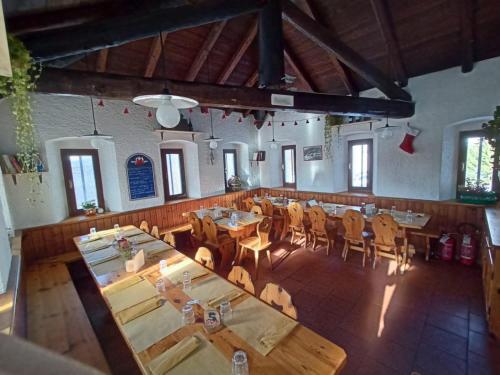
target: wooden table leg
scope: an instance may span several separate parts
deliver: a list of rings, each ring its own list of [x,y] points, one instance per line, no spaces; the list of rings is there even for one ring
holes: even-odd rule
[[[289,220],[288,214],[285,209],[285,211],[283,211],[283,225],[282,232],[280,238],[280,239],[282,242],[285,238],[288,232]]]

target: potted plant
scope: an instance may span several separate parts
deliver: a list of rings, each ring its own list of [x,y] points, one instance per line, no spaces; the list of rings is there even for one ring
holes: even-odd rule
[[[462,203],[483,204],[493,204],[497,201],[497,197],[495,192],[488,189],[486,183],[481,183],[477,184],[473,183],[470,179],[467,179],[465,185],[458,187],[459,199]]]
[[[493,171],[493,175],[492,188],[497,194],[500,193],[500,147],[496,146],[500,144],[500,106],[497,106],[493,116],[493,119],[488,122],[483,124],[483,128],[485,132],[485,138],[490,145],[493,151],[492,161]]]
[[[86,217],[87,216],[92,216],[96,215],[96,208],[97,210],[96,204],[94,200],[89,200],[91,201],[86,201],[82,203],[82,208],[84,209]]]

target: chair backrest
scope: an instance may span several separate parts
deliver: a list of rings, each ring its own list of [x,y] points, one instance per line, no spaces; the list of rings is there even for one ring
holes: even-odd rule
[[[312,207],[309,211],[309,216],[311,223],[311,229],[316,232],[325,232],[326,230],[327,219],[327,215],[322,207],[316,205]]]
[[[139,229],[147,233],[150,233],[149,226],[148,222],[144,220],[140,223],[140,225]]]
[[[257,226],[257,233],[259,240],[259,246],[263,246],[269,243],[269,235],[271,230],[272,224],[272,219],[268,217],[264,217],[259,223]]]
[[[203,231],[207,239],[207,241],[213,244],[217,244],[218,243],[217,232],[218,232],[216,224],[210,216],[206,215],[203,219]]]
[[[269,199],[265,198],[261,200],[261,206],[263,214],[263,215],[267,216],[272,217],[274,212],[274,207],[272,203]]]
[[[214,258],[212,253],[208,248],[204,247],[199,247],[195,255],[195,261],[212,270],[214,270],[215,267],[215,263]]]
[[[238,210],[238,204],[236,202],[232,202],[232,203],[228,205],[228,208],[230,208],[234,210]]]
[[[255,204],[253,198],[249,197],[245,199],[244,199],[242,203],[242,210],[247,211],[245,212],[250,212],[252,208]]]
[[[255,288],[250,276],[249,272],[244,269],[243,267],[239,266],[233,266],[228,276],[228,280],[252,294],[255,294]]]
[[[396,236],[398,232],[398,224],[390,214],[379,214],[374,217],[372,221],[372,228],[375,235],[375,245],[388,246],[392,247],[396,245]]]
[[[352,239],[360,241],[363,241],[363,235],[362,235],[365,225],[365,220],[360,211],[349,209],[345,211],[343,216],[342,221],[345,231],[344,237],[348,239]]]
[[[191,233],[193,237],[200,241],[204,240],[203,239],[203,228],[201,219],[199,218],[195,212],[189,212],[188,217],[188,221],[191,226]]]
[[[297,310],[293,304],[292,299],[289,293],[284,289],[278,285],[273,283],[268,283],[263,290],[260,295],[260,299],[272,306],[279,309],[285,314],[289,316],[294,319],[297,319]]]
[[[249,211],[257,215],[262,215],[263,213],[262,208],[260,206],[254,205],[251,209],[251,211]]]
[[[303,225],[304,210],[300,203],[296,202],[293,202],[288,205],[287,209],[289,214],[290,220],[290,225],[292,226],[299,227]]]
[[[151,236],[156,237],[154,238],[160,239],[160,235],[158,226],[154,225],[151,230]]]

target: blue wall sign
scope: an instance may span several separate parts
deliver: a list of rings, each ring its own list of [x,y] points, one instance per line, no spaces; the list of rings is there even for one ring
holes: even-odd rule
[[[154,167],[152,159],[146,155],[141,153],[137,153],[129,157],[126,164],[130,200],[142,199],[156,196],[155,180],[154,173]]]

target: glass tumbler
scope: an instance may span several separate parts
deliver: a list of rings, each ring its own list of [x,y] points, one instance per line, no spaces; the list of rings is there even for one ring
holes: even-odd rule
[[[185,327],[185,325],[194,324],[195,322],[195,317],[192,305],[187,304],[183,306],[182,311],[182,323]]]
[[[184,273],[183,271],[183,289],[184,291],[188,291],[191,290],[192,287],[191,282],[191,274],[189,271],[185,271]]]
[[[248,375],[249,373],[248,362],[246,353],[244,351],[238,350],[240,351],[236,351],[233,355],[232,362],[232,375]]]
[[[412,210],[407,210],[407,216],[406,218],[408,222],[412,222],[413,220],[413,214]]]
[[[165,291],[166,289],[165,282],[162,278],[159,278],[156,282],[156,289],[158,293],[166,292]]]
[[[220,313],[222,322],[224,322],[224,323],[232,319],[233,312],[232,309],[231,305],[229,301],[225,299],[225,300],[222,301],[220,305]]]

